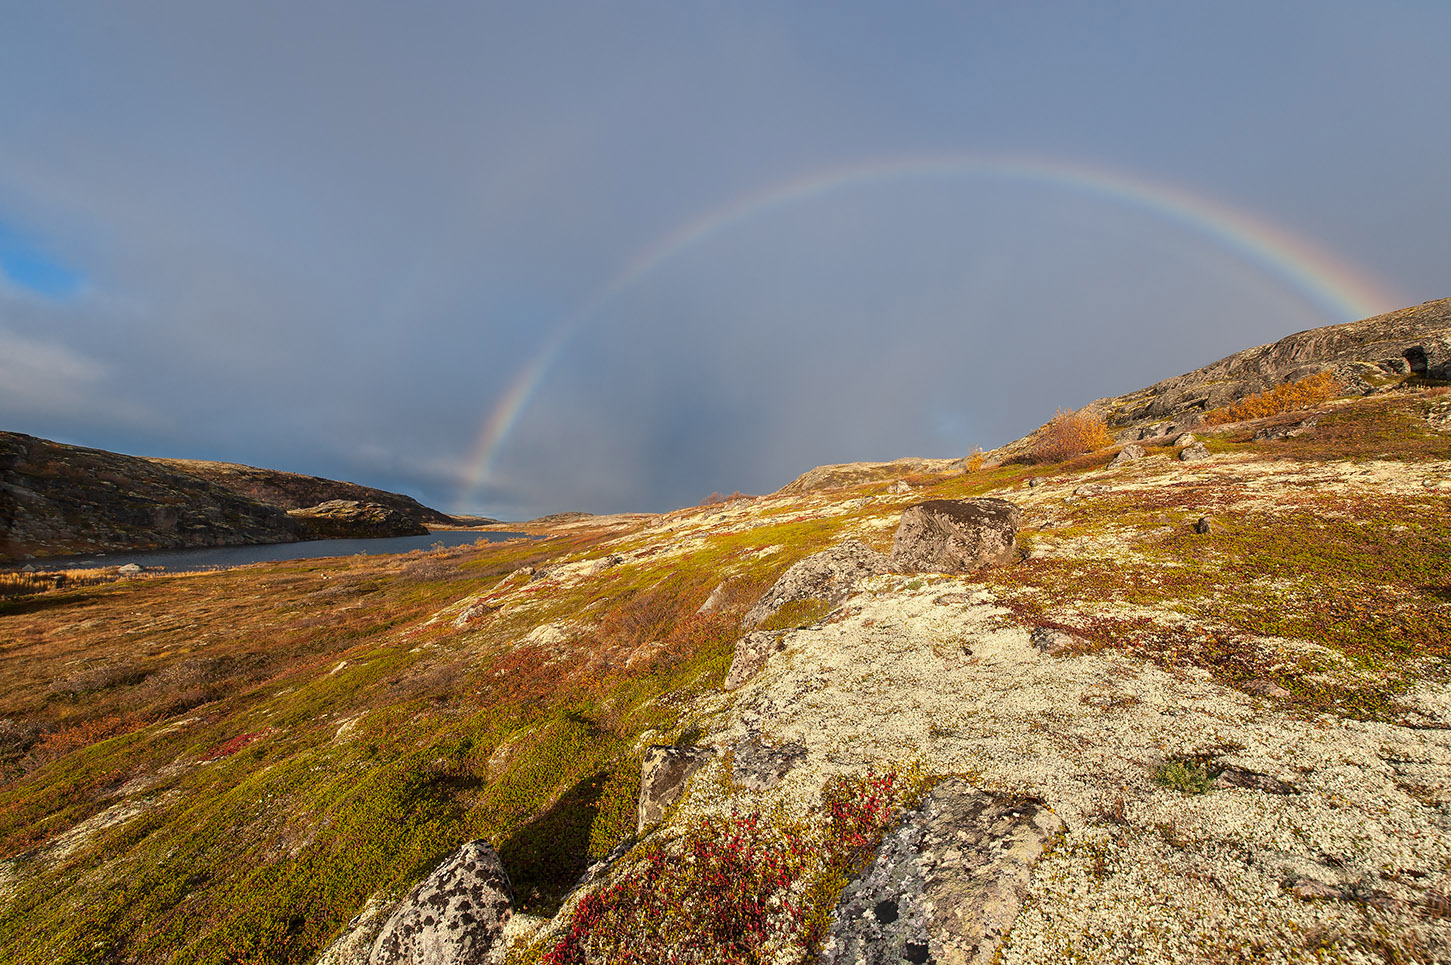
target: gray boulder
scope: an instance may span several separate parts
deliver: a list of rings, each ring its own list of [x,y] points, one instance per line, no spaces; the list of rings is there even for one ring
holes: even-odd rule
[[[1000,499],[982,498],[965,500],[934,500],[909,507],[903,513],[894,538],[891,563],[898,570],[911,572],[970,573],[987,567],[1006,564],[1013,560],[1020,517],[1014,504]]]
[[[827,965],[900,965],[905,962],[974,965],[990,963],[1015,919],[1035,862],[1063,823],[1039,802],[983,793],[959,778],[944,781],[885,838],[868,870],[847,886],[835,910],[821,961]]]
[[[463,844],[408,894],[382,926],[368,959],[369,965],[501,965],[505,956],[503,930],[512,915],[513,888],[493,847],[481,839]]]
[[[1178,447],[1192,446],[1199,443],[1199,439],[1191,432],[1186,432],[1181,434],[1173,440],[1173,446]]]
[[[642,763],[640,792],[638,802],[637,827],[640,831],[660,821],[668,809],[680,796],[689,777],[715,753],[712,748],[665,745],[652,745],[646,749]]]
[[[142,574],[142,567],[134,563],[128,563],[118,567],[117,571],[119,576],[128,577],[133,577]]]
[[[784,648],[783,634],[778,631],[757,631],[746,635],[737,641],[732,662],[723,686],[724,690],[731,691],[739,688],[758,673],[771,654]]]
[[[1182,461],[1200,461],[1209,459],[1211,454],[1204,444],[1197,442],[1180,450],[1178,458]]]
[[[743,624],[746,628],[754,627],[768,618],[787,603],[811,599],[823,600],[833,607],[845,601],[851,594],[857,581],[867,576],[888,572],[891,564],[887,557],[858,540],[848,540],[834,547],[801,560],[788,569],[744,617]]]
[[[1124,446],[1110,463],[1110,466],[1117,466],[1132,461],[1138,460],[1145,457],[1146,453],[1143,447],[1135,443],[1131,443]]]

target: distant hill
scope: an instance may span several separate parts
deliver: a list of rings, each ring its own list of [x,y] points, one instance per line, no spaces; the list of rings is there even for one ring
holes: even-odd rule
[[[287,542],[315,538],[400,536],[426,534],[429,524],[453,524],[454,519],[405,496],[352,483],[225,463],[143,458],[53,442],[20,433],[0,432],[0,560],[14,561],[67,554]]]

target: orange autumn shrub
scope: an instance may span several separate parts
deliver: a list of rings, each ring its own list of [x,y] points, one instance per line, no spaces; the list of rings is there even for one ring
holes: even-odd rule
[[[1285,383],[1267,391],[1250,395],[1229,406],[1213,410],[1205,418],[1211,426],[1243,421],[1306,408],[1336,397],[1342,389],[1332,372],[1327,370],[1293,382]]]

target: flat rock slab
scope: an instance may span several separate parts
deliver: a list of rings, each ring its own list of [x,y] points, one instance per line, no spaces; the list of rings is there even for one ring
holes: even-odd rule
[[[868,576],[890,571],[890,563],[885,556],[859,540],[848,540],[843,543],[799,561],[788,569],[746,615],[743,621],[744,627],[753,627],[767,619],[787,603],[811,599],[822,599],[834,608],[850,596],[857,581]]]
[[[1012,562],[1020,519],[1017,507],[1002,499],[981,498],[964,500],[934,500],[911,506],[904,511],[894,538],[891,560],[893,567],[906,572],[966,573]]]
[[[369,955],[368,965],[500,965],[505,958],[504,928],[512,914],[513,888],[495,850],[484,840],[474,840],[462,845],[409,893],[383,925]]]
[[[827,965],[893,965],[935,963],[942,965],[987,965],[1015,920],[1035,862],[1062,825],[1061,820],[1036,801],[987,794],[956,778],[940,783],[884,840],[867,872],[847,886],[835,911],[821,961]]]
[[[714,749],[702,747],[683,747],[671,745],[652,745],[646,749],[642,762],[641,787],[638,803],[637,826],[640,831],[660,821],[669,807],[679,798],[689,777],[714,754]]]

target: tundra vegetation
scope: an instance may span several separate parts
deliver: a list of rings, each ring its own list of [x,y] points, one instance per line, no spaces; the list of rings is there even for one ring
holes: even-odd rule
[[[1445,686],[1451,649],[1451,437],[1435,421],[1442,398],[1433,387],[1345,400],[1302,386],[1244,411],[1259,419],[1317,415],[1315,432],[1254,442],[1255,425],[1215,419],[1210,463],[1186,468],[1163,443],[1125,469],[1108,470],[1112,442],[1092,415],[1060,412],[1037,436],[1030,463],[986,460],[969,472],[915,473],[902,494],[892,469],[840,488],[718,500],[660,516],[571,520],[538,526],[531,539],[390,557],[297,561],[191,575],[35,574],[0,578],[0,958],[13,963],[309,963],[374,896],[399,897],[465,839],[493,842],[515,884],[517,912],[536,921],[561,913],[557,929],[518,944],[514,960],[597,963],[666,930],[683,960],[799,960],[819,945],[833,899],[894,818],[935,777],[889,767],[830,782],[806,816],[768,811],[686,819],[668,836],[635,839],[640,757],[649,743],[690,743],[733,698],[720,692],[745,612],[790,564],[850,537],[887,552],[901,508],[922,499],[999,495],[1022,506],[1022,561],[975,578],[1015,625],[1063,629],[1077,654],[1111,653],[1183,674],[1195,670],[1313,720],[1335,718],[1418,725],[1404,698],[1413,687]],[[1151,778],[1191,797],[1207,792],[1214,776],[1203,761],[1165,761]],[[587,867],[623,847],[628,855],[613,878],[565,903]],[[819,600],[779,612],[771,629],[836,620]],[[1429,960],[1410,938],[1376,937],[1386,961]],[[1319,935],[1307,954],[1339,960],[1362,946]],[[931,592],[931,577],[915,577],[901,592]],[[1109,487],[1088,497],[1073,492],[1087,481]],[[1191,526],[1207,514],[1217,523],[1207,536]],[[1103,823],[1126,820],[1121,798]],[[697,612],[718,587],[716,608]]]

